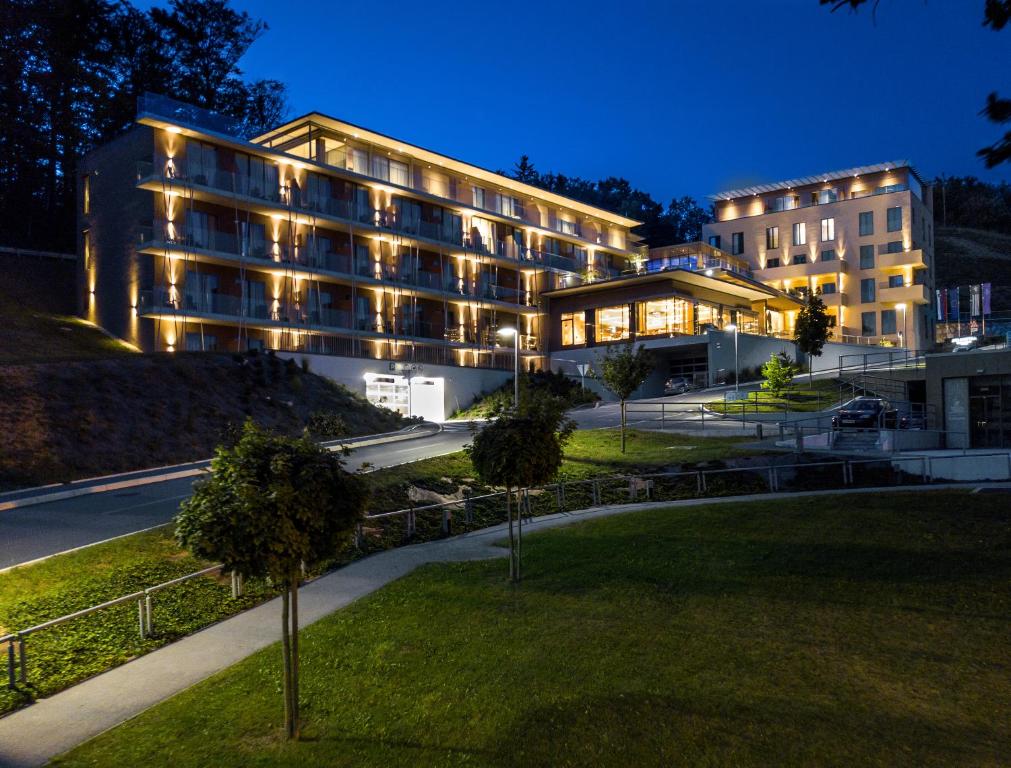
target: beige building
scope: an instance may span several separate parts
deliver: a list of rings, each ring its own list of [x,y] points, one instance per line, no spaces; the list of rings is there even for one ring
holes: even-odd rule
[[[714,196],[716,220],[703,228],[706,242],[750,263],[757,280],[800,298],[812,293],[820,295],[836,322],[833,339],[844,342],[902,346],[919,351],[933,342],[933,231],[931,191],[908,162],[900,161],[856,168],[722,192]],[[767,330],[790,335],[795,313],[786,313],[784,327]]]

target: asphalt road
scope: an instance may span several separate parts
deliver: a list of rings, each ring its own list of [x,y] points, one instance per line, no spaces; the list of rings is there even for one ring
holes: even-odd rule
[[[167,481],[8,510],[0,511],[0,569],[78,547],[163,524],[171,520],[181,501],[190,495],[193,477]],[[451,424],[435,435],[356,449],[348,459],[348,469],[356,470],[365,462],[376,468],[387,467],[457,451],[472,440],[470,428],[465,424]]]

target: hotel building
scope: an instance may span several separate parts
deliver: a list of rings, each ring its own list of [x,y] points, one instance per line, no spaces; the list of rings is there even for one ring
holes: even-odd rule
[[[818,293],[837,322],[833,337],[836,341],[893,345],[921,351],[934,342],[932,302],[934,248],[931,191],[908,162],[900,161],[856,168],[722,192],[714,196],[715,221],[703,227],[705,241],[748,263],[758,281],[798,297]]]
[[[414,398],[441,404],[424,415],[438,417],[507,379],[513,370],[515,339],[498,333],[502,328],[518,329],[522,368],[546,364],[546,317],[540,297],[543,292],[629,272],[643,252],[629,230],[639,222],[315,112],[246,141],[227,119],[162,97],[146,96],[140,103],[136,127],[82,159],[80,183],[80,298],[82,315],[145,351],[242,351],[255,348],[313,357],[313,369],[360,389],[374,400],[405,411]]]

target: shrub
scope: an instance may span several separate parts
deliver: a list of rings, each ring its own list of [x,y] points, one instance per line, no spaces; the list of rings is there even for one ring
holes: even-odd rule
[[[349,431],[346,422],[340,414],[332,411],[314,411],[309,416],[304,430],[305,434],[316,439],[333,439],[347,435]]]

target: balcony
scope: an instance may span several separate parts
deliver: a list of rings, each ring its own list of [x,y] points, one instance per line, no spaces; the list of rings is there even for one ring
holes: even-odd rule
[[[848,263],[844,260],[837,259],[828,261],[815,261],[798,264],[792,264],[755,270],[755,277],[764,282],[828,274],[844,273],[848,271]]]
[[[878,283],[878,290],[877,301],[887,303],[926,304],[931,303],[927,285],[907,283],[902,285],[891,285],[886,282]]]
[[[849,298],[847,293],[835,291],[837,292],[826,293],[824,292],[817,294],[822,300],[825,305],[829,307],[845,306],[849,304]]]
[[[889,253],[879,253],[876,257],[876,266],[880,269],[885,269],[903,267],[922,268],[926,268],[927,266],[924,260],[924,255],[921,249]]]

